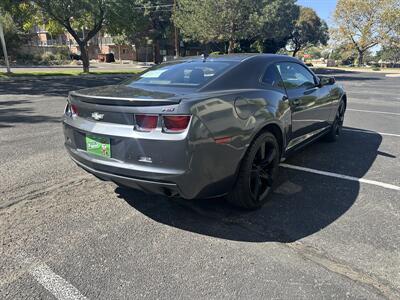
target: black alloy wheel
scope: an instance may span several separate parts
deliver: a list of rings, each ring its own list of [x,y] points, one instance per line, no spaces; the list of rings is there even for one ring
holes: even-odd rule
[[[260,199],[264,198],[271,188],[273,183],[273,166],[278,153],[273,142],[269,140],[267,140],[261,144],[255,156],[252,164],[252,168],[250,174],[249,183],[249,187],[253,197],[256,199]]]
[[[345,102],[341,101],[339,105],[339,107],[336,113],[335,119],[330,129],[324,137],[324,140],[329,142],[333,142],[337,140],[341,133],[344,121],[344,117],[346,108]]]
[[[260,207],[267,201],[272,190],[275,177],[279,166],[280,156],[280,148],[274,135],[269,132],[261,133],[250,146],[241,164],[236,184],[233,190],[227,199],[231,203],[236,206],[247,209],[255,209]]]
[[[343,101],[341,101],[339,108],[336,115],[336,119],[335,120],[337,124],[336,125],[336,135],[339,136],[342,130],[343,125],[344,121],[345,107],[345,105]]]

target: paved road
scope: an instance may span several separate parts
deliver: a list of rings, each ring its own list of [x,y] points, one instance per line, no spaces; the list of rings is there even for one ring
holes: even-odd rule
[[[0,298],[7,299],[64,299],[175,298],[179,299],[206,298],[266,298],[305,299],[342,298],[395,299],[400,297],[400,193],[393,188],[400,187],[400,78],[388,78],[381,74],[339,73],[336,77],[348,90],[349,102],[343,135],[336,144],[317,143],[287,160],[287,164],[309,168],[304,171],[281,167],[277,188],[270,202],[259,211],[243,213],[231,208],[221,200],[184,201],[171,199],[118,188],[114,184],[101,182],[75,166],[64,151],[60,119],[65,103],[65,96],[70,89],[118,82],[122,78],[93,79],[32,80],[0,83],[0,223],[1,233],[0,280]],[[374,181],[374,184],[313,173],[313,169]],[[388,189],[382,183],[391,184]]]

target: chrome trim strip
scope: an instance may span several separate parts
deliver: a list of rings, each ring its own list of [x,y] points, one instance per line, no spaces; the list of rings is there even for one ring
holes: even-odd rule
[[[287,150],[289,150],[300,143],[311,138],[312,137],[320,133],[330,127],[329,125],[324,127],[313,131],[296,138],[291,141],[286,149]]]

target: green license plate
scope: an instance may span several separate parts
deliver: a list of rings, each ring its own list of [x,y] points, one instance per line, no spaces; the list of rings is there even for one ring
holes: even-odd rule
[[[89,135],[86,135],[86,149],[88,153],[110,158],[111,157],[110,144],[110,139],[108,138]]]

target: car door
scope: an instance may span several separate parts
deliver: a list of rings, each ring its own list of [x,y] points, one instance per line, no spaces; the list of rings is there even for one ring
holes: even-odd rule
[[[330,112],[329,102],[326,101],[326,97],[319,91],[318,79],[305,67],[299,63],[293,62],[278,62],[276,64],[286,89],[291,112],[292,121],[291,132],[291,143],[289,147],[301,142],[318,133],[326,127]]]

